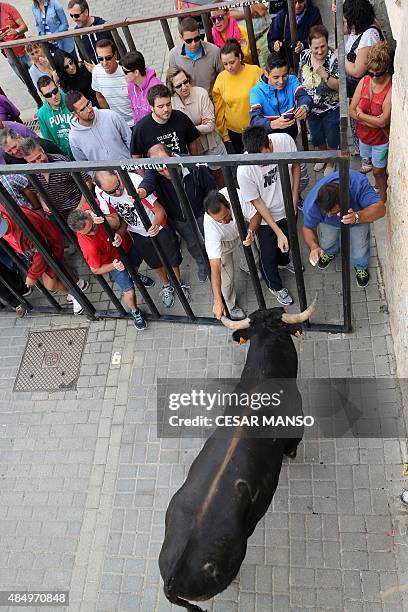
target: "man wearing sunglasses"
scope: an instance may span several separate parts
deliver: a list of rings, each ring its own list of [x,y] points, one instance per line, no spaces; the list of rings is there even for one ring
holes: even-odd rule
[[[60,149],[65,156],[72,160],[73,158],[69,141],[70,121],[72,114],[65,104],[65,95],[51,77],[47,76],[43,76],[38,79],[37,86],[38,90],[44,102],[43,106],[38,110],[38,119],[42,136],[47,139],[53,141]]]
[[[200,35],[199,25],[197,21],[191,17],[187,17],[180,22],[179,31],[183,44],[179,47],[174,47],[169,54],[169,66],[175,66],[176,65],[185,70],[190,74],[195,85],[205,88],[211,98],[214,83],[217,76],[224,68],[220,56],[220,50],[216,45],[201,40]]]
[[[68,7],[69,14],[75,25],[74,29],[87,28],[93,26],[102,25],[107,22],[100,17],[90,15],[88,2],[85,0],[69,0]],[[93,64],[97,64],[97,55],[95,49],[97,40],[108,39],[113,42],[113,36],[110,31],[103,31],[90,34],[85,34],[80,37],[81,45],[87,54],[87,57],[82,57],[83,60],[91,61]]]
[[[118,113],[126,122],[130,127],[133,126],[133,115],[129,97],[127,84],[122,67],[118,64],[117,51],[115,44],[107,38],[96,42],[96,49],[98,64],[92,71],[92,88],[96,93],[98,104],[101,109],[111,109]]]

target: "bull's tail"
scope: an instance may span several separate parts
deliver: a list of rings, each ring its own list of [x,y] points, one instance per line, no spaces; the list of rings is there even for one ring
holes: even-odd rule
[[[186,608],[188,612],[206,612],[202,608],[183,599],[178,597],[174,592],[174,576],[166,582],[164,586],[164,593],[169,602],[175,605]]]

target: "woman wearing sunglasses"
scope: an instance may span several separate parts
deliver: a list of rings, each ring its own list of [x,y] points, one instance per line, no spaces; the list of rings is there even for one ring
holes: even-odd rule
[[[54,56],[54,61],[57,75],[60,81],[61,89],[65,92],[76,90],[83,94],[87,99],[91,100],[93,106],[99,107],[96,96],[96,92],[91,88],[92,80],[92,76],[90,68],[88,68],[86,63],[79,63],[77,57],[72,54],[62,50],[57,50]]]
[[[391,116],[392,72],[392,52],[389,46],[384,42],[378,42],[370,48],[368,55],[368,73],[360,80],[353,97],[349,109],[350,117],[356,121],[356,133],[359,139],[360,156],[370,162],[375,180],[375,187],[378,191],[382,201],[386,202],[387,180],[386,168],[387,164],[389,140],[389,128]]]
[[[212,35],[214,44],[221,49],[228,39],[234,38],[240,43],[244,56],[244,61],[247,63],[253,63],[246,30],[243,26],[239,26],[237,22],[230,14],[229,9],[216,9],[210,12],[210,20],[212,24]]]
[[[149,91],[154,85],[158,85],[163,83],[157,77],[154,69],[146,66],[144,56],[138,51],[126,53],[119,61],[119,64],[122,68],[125,79],[127,83],[128,93],[132,110],[134,123],[135,124],[145,116],[151,113],[151,108],[147,100],[147,95]]]
[[[271,24],[268,34],[268,47],[271,52],[280,53],[286,55],[290,67],[294,68],[293,59],[293,53],[300,54],[303,49],[308,48],[308,37],[311,27],[322,24],[322,19],[318,7],[314,5],[312,0],[295,0],[295,12],[296,16],[298,40],[297,45],[293,48],[290,30],[290,25],[287,5],[276,15]]]
[[[214,106],[207,92],[204,88],[192,85],[190,75],[184,70],[177,66],[173,66],[168,69],[166,83],[172,95],[172,105],[173,109],[181,111],[187,115],[197,128],[200,133],[200,137],[198,140],[198,155],[225,155],[227,152],[223,141],[215,126],[215,117]],[[219,166],[210,166],[219,189],[224,186],[223,176]]]

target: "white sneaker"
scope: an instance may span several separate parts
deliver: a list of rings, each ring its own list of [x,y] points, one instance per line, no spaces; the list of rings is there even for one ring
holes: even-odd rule
[[[83,313],[84,311],[83,307],[81,305],[72,295],[68,294],[67,297],[67,301],[73,304],[73,311],[74,315],[79,315]]]
[[[293,299],[286,288],[282,288],[281,290],[277,291],[270,289],[269,290],[276,298],[279,303],[285,306],[293,304]]]
[[[87,281],[83,279],[79,279],[77,283],[77,285],[83,292],[87,292],[90,286],[90,283]]]
[[[315,172],[321,172],[325,168],[326,164],[327,163],[322,162],[319,162],[314,164],[314,168],[313,168]]]

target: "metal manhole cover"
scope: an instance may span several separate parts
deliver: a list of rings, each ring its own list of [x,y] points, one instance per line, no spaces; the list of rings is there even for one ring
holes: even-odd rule
[[[81,359],[86,340],[88,330],[84,328],[65,329],[37,332],[30,332],[28,338],[25,350],[16,379],[13,391],[54,391],[75,389],[80,370]]]

